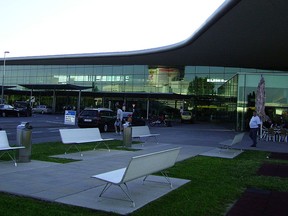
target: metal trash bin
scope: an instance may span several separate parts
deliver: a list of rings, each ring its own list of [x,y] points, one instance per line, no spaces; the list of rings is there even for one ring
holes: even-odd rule
[[[132,145],[132,128],[130,123],[125,123],[127,124],[123,124],[123,146],[126,147],[131,147]]]
[[[31,157],[32,139],[32,126],[28,123],[30,122],[21,122],[21,124],[17,126],[17,146],[25,146],[25,148],[23,149],[19,149],[19,151],[17,157],[17,161],[20,162],[29,162],[31,161]]]

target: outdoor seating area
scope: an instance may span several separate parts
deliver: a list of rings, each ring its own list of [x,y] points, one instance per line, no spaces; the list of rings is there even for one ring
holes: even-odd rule
[[[182,205],[182,201],[190,205],[196,199],[206,199],[191,189],[202,189],[202,183],[208,187],[206,194],[216,185],[211,180],[204,181],[210,174],[206,167],[212,167],[216,169],[215,176],[223,175],[228,165],[233,179],[239,175],[233,170],[234,165],[246,167],[245,163],[249,164],[255,160],[259,161],[271,159],[259,159],[265,155],[260,153],[259,157],[250,159],[235,155],[234,151],[245,153],[250,150],[254,152],[267,151],[271,150],[288,152],[288,145],[278,142],[276,146],[272,141],[260,141],[256,148],[249,147],[251,141],[248,135],[229,130],[213,125],[198,124],[197,128],[193,125],[185,125],[185,129],[180,124],[172,129],[166,128],[155,128],[151,129],[152,134],[158,134],[159,144],[148,143],[144,146],[140,143],[133,143],[132,147],[128,150],[107,144],[112,151],[93,151],[94,143],[83,151],[85,157],[81,157],[78,151],[62,152],[63,146],[57,145],[62,148],[51,158],[76,160],[68,163],[58,163],[32,160],[28,163],[19,163],[17,167],[11,166],[10,161],[1,161],[0,175],[2,180],[0,186],[0,191],[11,194],[18,194],[24,197],[30,197],[57,203],[66,204],[74,207],[78,206],[83,208],[102,211],[108,214],[113,213],[125,215],[147,208],[148,204],[155,201],[156,205],[163,206],[160,197],[167,196],[168,200],[174,200],[167,205],[172,205],[175,209]],[[71,135],[77,132],[72,129],[67,129],[66,140],[71,145],[76,138]],[[187,193],[186,189],[192,190],[188,194],[192,200],[182,200],[180,191]],[[104,141],[114,134],[109,133],[103,133],[101,137]],[[169,178],[164,171],[164,176],[160,173],[168,168]],[[171,192],[177,194],[177,201],[173,199]],[[188,210],[197,212],[195,205]],[[175,150],[172,156],[165,151]],[[223,191],[223,181],[219,187],[219,191]],[[252,178],[254,187],[259,182]],[[177,164],[169,160],[176,157]],[[76,143],[77,147],[86,143]],[[84,136],[78,140],[89,139]],[[207,127],[211,136],[207,136]],[[223,149],[219,153],[219,148],[223,145]],[[230,174],[224,177],[230,180]],[[13,181],[2,181],[6,179],[13,179]],[[160,210],[154,213],[162,215]],[[219,208],[226,209],[226,204]],[[211,198],[217,200],[217,195]],[[176,154],[180,146],[179,154]],[[200,171],[206,170],[204,174]],[[50,186],[53,181],[53,187]],[[117,136],[121,140],[121,136]]]
[[[267,128],[264,125],[262,128],[262,140],[266,141],[279,142],[288,142],[288,130],[287,128],[279,127],[280,126]]]

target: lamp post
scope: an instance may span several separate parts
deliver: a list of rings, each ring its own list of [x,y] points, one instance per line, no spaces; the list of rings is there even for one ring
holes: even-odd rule
[[[6,54],[11,53],[8,51],[4,51],[4,58],[3,69],[2,84],[2,90],[1,94],[2,92],[1,99],[1,103],[4,103],[4,85],[5,73],[6,59]]]

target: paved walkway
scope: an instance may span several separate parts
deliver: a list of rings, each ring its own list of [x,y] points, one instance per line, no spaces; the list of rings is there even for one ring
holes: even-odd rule
[[[131,207],[131,203],[121,200],[115,200],[98,197],[100,192],[103,187],[103,182],[90,178],[93,175],[120,168],[125,167],[132,156],[153,152],[178,146],[182,147],[178,160],[179,161],[207,152],[218,147],[220,142],[234,137],[235,132],[217,125],[197,124],[191,126],[175,125],[169,128],[151,128],[152,133],[160,133],[158,145],[154,143],[146,143],[143,147],[138,144],[132,146],[135,148],[143,148],[139,151],[123,151],[113,150],[109,153],[106,149],[101,150],[85,152],[82,158],[79,153],[64,155],[59,155],[56,157],[68,157],[76,159],[82,159],[82,161],[65,164],[61,164],[37,161],[32,161],[28,163],[19,163],[18,167],[14,167],[11,161],[0,162],[0,191],[42,199],[100,210],[122,214],[127,214],[132,212],[152,201],[172,191],[167,185],[149,182],[143,186],[140,180],[136,180],[129,183],[129,187],[136,204],[135,208]],[[288,152],[288,143],[259,142],[257,148],[250,147],[251,141],[246,133],[243,141],[240,145],[234,146],[237,148],[281,152]],[[182,179],[172,179],[174,190],[190,181]],[[122,192],[116,189],[111,189],[107,195],[113,197],[125,197]],[[113,137],[121,139],[122,138],[111,133],[106,133],[102,137]],[[153,175],[151,178],[156,181],[162,181],[163,179]]]

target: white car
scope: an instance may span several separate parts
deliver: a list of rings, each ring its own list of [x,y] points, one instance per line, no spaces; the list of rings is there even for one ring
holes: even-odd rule
[[[44,105],[41,105],[37,106],[38,107],[32,109],[33,113],[49,114],[53,113],[52,112],[52,107]]]
[[[181,123],[188,122],[189,123],[193,123],[193,116],[192,112],[188,111],[183,111],[181,114]]]

